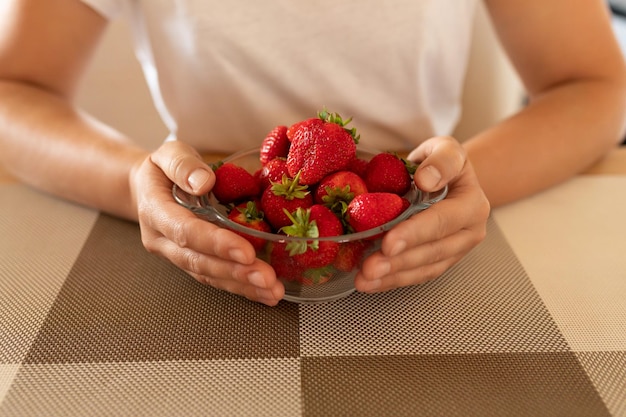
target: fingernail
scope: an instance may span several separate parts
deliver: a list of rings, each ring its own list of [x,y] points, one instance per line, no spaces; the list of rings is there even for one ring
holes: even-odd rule
[[[435,189],[439,183],[442,177],[440,172],[434,166],[430,165],[420,170],[418,174],[419,176],[419,182],[422,187],[428,190]]]
[[[366,282],[365,287],[362,292],[373,292],[380,288],[382,283],[383,282],[379,279],[375,279],[377,280],[368,281]]]
[[[243,251],[235,248],[236,249],[232,249],[228,252],[230,259],[234,261],[239,263],[246,264],[247,260]]]
[[[254,272],[249,273],[247,277],[249,283],[255,286],[255,287],[264,288],[265,286],[265,279],[264,281],[263,276],[260,272],[256,271],[252,271]]]
[[[208,181],[210,174],[206,170],[202,169],[197,169],[191,173],[188,178],[188,182],[194,191],[198,191]]]
[[[394,243],[388,255],[389,256],[395,256],[405,250],[407,243],[403,240],[399,240],[395,242]]]
[[[386,276],[389,272],[391,268],[391,264],[387,261],[380,261],[374,266],[373,271],[375,279],[376,280],[377,280],[381,277]]]
[[[266,301],[271,301],[275,300],[275,298],[271,290],[262,288],[257,288],[256,291],[257,298]]]

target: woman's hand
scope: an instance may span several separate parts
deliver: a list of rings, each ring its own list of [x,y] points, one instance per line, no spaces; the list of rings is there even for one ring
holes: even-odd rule
[[[215,177],[212,171],[193,148],[179,141],[165,143],[135,168],[130,176],[130,185],[137,208],[142,240],[146,249],[167,259],[202,283],[243,296],[251,300],[275,306],[284,296],[284,287],[276,278],[273,268],[256,258],[254,249],[244,238],[196,217],[193,213],[177,204],[171,195],[172,183],[176,183],[184,191],[196,195],[207,193],[214,185]]]
[[[469,251],[484,239],[486,232],[486,224],[490,210],[490,205],[482,190],[464,149],[453,137],[435,137],[426,141],[408,155],[408,160],[421,163],[414,177],[416,185],[424,191],[436,191],[448,184],[449,190],[447,197],[424,211],[416,214],[391,230],[384,237],[381,250],[366,259],[361,270],[354,279],[357,290],[364,292],[379,292],[410,285],[423,283],[439,276],[465,256]]]

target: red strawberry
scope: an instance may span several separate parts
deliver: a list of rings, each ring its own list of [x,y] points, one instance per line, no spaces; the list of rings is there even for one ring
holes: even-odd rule
[[[343,202],[348,203],[357,195],[368,192],[366,185],[363,179],[353,172],[349,171],[338,171],[323,178],[318,185],[314,197],[314,201],[319,204],[324,204],[332,210],[336,203]]]
[[[348,170],[353,172],[360,176],[361,178],[365,178],[366,169],[369,162],[369,161],[366,160],[361,158],[356,157],[350,164],[349,163]]]
[[[232,163],[220,163],[212,165],[216,178],[215,184],[212,191],[216,199],[222,204],[228,204],[256,197],[260,194],[260,186],[258,180],[244,168]]]
[[[360,240],[358,241],[353,241],[340,243],[339,252],[333,263],[334,267],[339,270],[345,272],[349,272],[360,267],[365,251],[371,246],[371,242]]]
[[[287,159],[287,164],[290,175],[294,177],[297,172],[301,172],[301,182],[308,185],[317,183],[325,176],[333,172],[346,169],[351,162],[356,156],[356,145],[358,138],[355,129],[348,129],[344,127],[351,119],[344,121],[339,115],[325,111],[319,112],[319,117],[305,120],[290,126],[287,132],[291,144]]]
[[[309,208],[313,203],[313,198],[306,185],[299,184],[299,174],[292,179],[285,175],[280,182],[273,183],[272,185],[264,190],[261,196],[261,203],[262,209],[265,214],[265,218],[276,231],[284,226],[291,224],[291,221],[286,213],[292,213],[301,207]]]
[[[273,242],[269,247],[269,261],[276,273],[277,277],[290,281],[300,281],[303,275],[305,268],[297,263],[295,259],[290,255],[287,249],[287,244],[283,242]]]
[[[322,284],[328,282],[334,273],[334,269],[330,266],[325,266],[327,267],[305,269],[298,280],[302,285],[309,286],[317,285]]]
[[[236,206],[228,213],[228,218],[234,222],[249,228],[259,231],[270,233],[272,232],[270,225],[263,220],[263,212],[258,210],[257,205],[254,201],[247,201]],[[266,242],[265,239],[236,231],[235,232],[248,240],[258,252],[262,250]]]
[[[415,171],[415,167],[411,167],[402,159],[395,154],[391,153],[381,153],[374,156],[368,163],[364,179],[368,189],[371,192],[388,192],[397,194],[401,196],[406,194],[410,190],[412,179],[412,175]]]
[[[258,178],[262,189],[264,189],[271,185],[272,182],[280,182],[284,175],[289,176],[287,166],[287,162],[286,158],[280,157],[276,157],[263,166],[258,172]]]
[[[310,214],[309,218],[311,222],[315,222],[317,226],[320,237],[338,236],[343,234],[343,228],[338,218],[324,205],[314,204],[310,209]]]
[[[270,261],[278,277],[285,280],[299,283],[307,286],[316,285],[328,282],[334,271],[332,267],[312,268],[308,269],[297,262],[297,258],[291,256],[286,248],[287,244],[282,242],[273,242],[270,247]]]
[[[317,204],[307,209],[301,208],[295,211],[290,217],[292,224],[280,229],[287,235],[308,238],[313,238],[333,236],[338,236],[343,234],[343,226],[337,217],[325,206]],[[333,262],[339,250],[339,244],[333,241],[329,241],[309,240],[311,241],[291,242],[287,243],[287,249],[292,257],[301,265],[307,269],[314,268],[319,268],[327,266]]]
[[[290,141],[287,137],[287,126],[281,126],[277,126],[269,132],[262,142],[260,152],[260,161],[263,166],[277,157],[287,157],[290,145]]]
[[[408,208],[410,202],[405,198],[393,193],[373,193],[369,192],[355,197],[348,206],[347,211],[347,216],[350,226],[357,232],[368,230],[382,225],[394,219]]]

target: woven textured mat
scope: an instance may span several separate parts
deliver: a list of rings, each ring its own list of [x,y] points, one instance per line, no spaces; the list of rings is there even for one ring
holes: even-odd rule
[[[0,416],[196,415],[269,416],[330,416],[337,415],[382,416],[606,416],[622,414],[626,355],[619,352],[575,352],[570,348],[497,225],[490,219],[487,239],[442,278],[423,285],[375,295],[356,294],[328,304],[300,305],[284,302],[272,309],[200,284],[165,261],[144,251],[137,225],[67,205],[60,217],[74,221],[47,231],[38,243],[41,252],[34,258],[23,249],[37,236],[39,224],[52,219],[23,216],[32,226],[19,226],[20,233],[3,242],[0,306]],[[61,204],[19,188],[19,198],[40,204]],[[18,227],[7,220],[8,211],[19,208],[2,206],[0,232],[10,233]],[[44,270],[54,261],[59,264],[50,278]]]

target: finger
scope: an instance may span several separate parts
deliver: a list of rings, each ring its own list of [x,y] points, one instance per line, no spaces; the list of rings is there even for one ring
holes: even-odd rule
[[[440,189],[457,177],[464,168],[467,158],[466,151],[455,138],[444,136],[430,138],[425,141],[409,154],[406,159],[419,164],[414,176],[417,187],[426,191],[435,191]]]
[[[486,231],[486,221],[489,215],[490,207],[482,191],[473,186],[455,183],[454,188],[449,197],[437,203],[425,210],[414,215],[389,231],[383,238],[381,252],[388,256],[395,256],[407,248],[438,240],[455,233],[460,230],[465,229],[471,230],[476,234],[472,242],[476,243],[484,238]]]
[[[402,279],[398,280],[395,285],[400,286],[415,284],[421,282],[425,279],[416,272],[428,265],[437,264],[441,265],[445,264],[452,265],[468,253],[476,244],[476,239],[474,231],[462,230],[457,233],[441,240],[426,243],[409,249],[394,257],[387,257],[379,252],[373,254],[364,261],[359,278],[365,281],[392,281],[402,275]],[[374,284],[367,284],[373,286]]]
[[[241,295],[250,300],[263,303],[269,305],[275,305],[283,298],[285,291],[283,284],[277,280],[273,268],[259,260],[257,263],[247,266],[236,264],[216,266],[207,273],[198,273],[190,272],[190,274],[200,282],[218,289]]]
[[[142,229],[148,230],[152,229],[176,244],[180,248],[187,248],[203,254],[220,258],[247,265],[252,264],[256,258],[256,253],[252,245],[244,238],[224,228],[215,225],[203,219],[197,217],[186,209],[179,206],[174,202],[163,202],[160,210],[154,210],[152,215],[140,216],[142,220]],[[144,242],[144,244],[150,251],[154,242]]]
[[[403,287],[422,284],[439,277],[462,258],[456,257],[425,265],[410,271],[401,271],[382,279],[369,281],[360,279],[355,279],[355,287],[358,291],[368,293],[374,293],[383,292]]]
[[[242,295],[251,300],[258,301],[274,305],[284,296],[284,286],[276,278],[275,272],[271,266],[259,260],[250,265],[244,265],[205,255],[186,248],[180,248],[174,243],[162,237],[163,241],[159,246],[159,255],[165,257],[178,267],[191,275],[200,282],[216,288]]]
[[[275,285],[269,288],[261,288],[248,284],[233,280],[218,279],[213,277],[190,273],[191,276],[201,283],[223,291],[243,296],[249,300],[262,303],[271,306],[277,305],[284,295],[284,286],[277,280]]]
[[[220,280],[205,276],[194,274],[189,274],[192,276],[198,281],[217,289],[222,290],[245,297],[249,300],[262,303],[271,306],[277,305],[284,296],[284,287],[278,280],[274,287],[266,289],[256,287],[240,283],[236,281]]]
[[[190,146],[180,141],[171,141],[165,143],[151,155],[151,161],[162,170],[169,179],[180,187],[185,191],[192,194],[198,195],[206,193],[213,187],[215,180],[215,176],[212,170],[202,159],[196,150]]]
[[[218,257],[204,254],[193,250],[193,249],[180,247],[175,243],[169,240],[165,237],[160,237],[158,242],[157,249],[153,252],[165,257],[178,267],[188,272],[208,276],[224,278],[250,284],[262,288],[267,288],[273,285],[275,279],[275,274],[271,266],[257,259],[249,264],[243,264]]]

